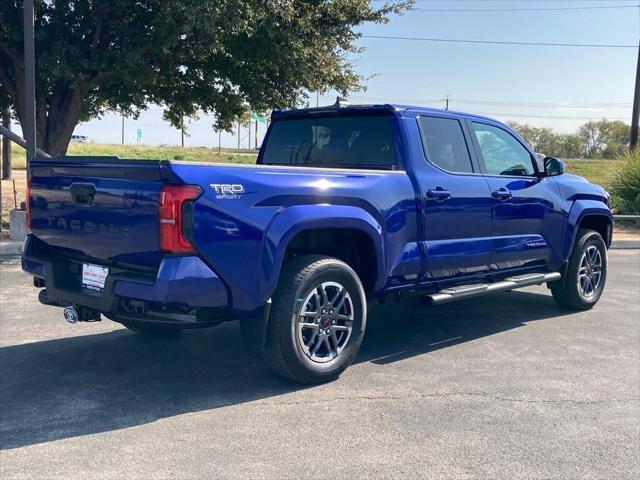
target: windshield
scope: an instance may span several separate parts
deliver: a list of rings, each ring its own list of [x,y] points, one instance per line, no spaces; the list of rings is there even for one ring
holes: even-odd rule
[[[277,121],[272,125],[262,157],[262,163],[269,165],[292,165],[316,167],[371,168],[393,169],[395,164],[391,116],[359,116],[348,116],[323,117],[282,120]]]

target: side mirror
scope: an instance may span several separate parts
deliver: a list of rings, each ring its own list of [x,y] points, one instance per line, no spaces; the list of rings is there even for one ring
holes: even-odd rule
[[[565,171],[565,165],[563,161],[559,159],[552,157],[546,157],[544,160],[544,172],[546,177],[555,176],[563,174]]]

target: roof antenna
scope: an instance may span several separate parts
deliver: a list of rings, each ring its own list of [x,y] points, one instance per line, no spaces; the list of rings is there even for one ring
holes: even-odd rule
[[[346,98],[338,96],[334,105],[335,108],[341,108],[350,106],[352,104]]]

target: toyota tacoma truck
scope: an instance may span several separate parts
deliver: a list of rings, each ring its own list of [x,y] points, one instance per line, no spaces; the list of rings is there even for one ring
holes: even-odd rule
[[[593,308],[604,290],[607,272],[607,250],[612,240],[612,217],[606,190],[565,172],[562,160],[539,157],[509,126],[481,116],[409,106],[387,105],[350,106],[337,103],[330,107],[275,111],[255,165],[216,164],[122,159],[107,157],[66,157],[32,160],[28,199],[28,219],[32,233],[26,238],[21,268],[32,276],[41,303],[63,307],[69,322],[99,320],[102,315],[138,333],[171,335],[187,328],[210,327],[229,320],[239,320],[245,341],[259,350],[269,367],[296,382],[312,383],[333,380],[354,360],[365,335],[368,308],[383,299],[417,293],[433,305],[546,283],[559,307],[577,310]]]

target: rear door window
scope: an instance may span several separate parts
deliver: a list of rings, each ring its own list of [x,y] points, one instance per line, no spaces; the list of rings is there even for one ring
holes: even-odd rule
[[[392,118],[388,116],[341,116],[332,117],[324,116],[319,117],[280,120],[273,123],[262,156],[261,164],[276,165],[288,165],[318,167],[393,169],[396,164],[392,125]]]
[[[456,119],[424,116],[418,119],[421,137],[426,157],[428,161],[440,168],[448,172],[457,173],[473,173],[473,169],[470,156],[469,151],[460,122]]]

